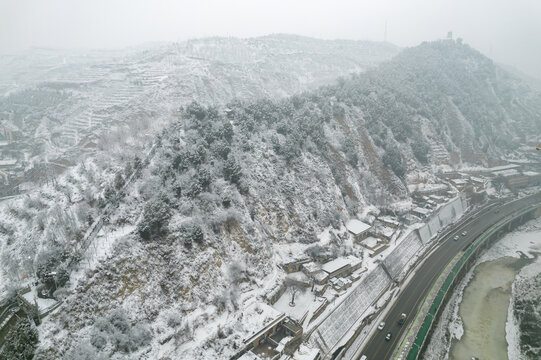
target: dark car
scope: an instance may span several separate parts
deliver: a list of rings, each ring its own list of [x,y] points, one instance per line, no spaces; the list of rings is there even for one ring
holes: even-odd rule
[[[390,341],[392,337],[392,333],[390,332],[388,332],[385,338],[386,341]]]

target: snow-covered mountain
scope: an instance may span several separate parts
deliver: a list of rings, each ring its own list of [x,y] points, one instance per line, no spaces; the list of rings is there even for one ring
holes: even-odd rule
[[[521,153],[516,149],[540,129],[541,99],[534,91],[465,44],[449,40],[423,44],[406,50],[378,67],[308,92],[299,92],[329,81],[334,76],[355,72],[385,58],[396,49],[379,43],[368,52],[360,42],[330,42],[286,36],[274,36],[254,40],[208,39],[164,46],[131,55],[139,61],[127,61],[125,78],[144,88],[129,105],[108,104],[109,114],[125,116],[126,131],[120,125],[106,143],[66,173],[23,198],[5,204],[2,209],[1,242],[4,279],[16,279],[22,272],[34,270],[44,282],[51,271],[69,273],[71,277],[55,295],[65,302],[39,326],[40,341],[36,358],[170,358],[205,359],[228,358],[237,352],[256,326],[242,315],[252,308],[264,318],[265,310],[260,306],[287,275],[277,267],[301,256],[365,254],[349,239],[344,223],[351,218],[367,219],[378,211],[399,216],[411,208],[411,186],[436,183],[436,169],[489,165]],[[85,103],[99,104],[98,96],[112,90],[116,70],[89,80],[92,91]],[[135,110],[147,119],[162,118],[149,132],[149,121],[135,129],[129,120]],[[82,246],[97,219],[104,226]]]

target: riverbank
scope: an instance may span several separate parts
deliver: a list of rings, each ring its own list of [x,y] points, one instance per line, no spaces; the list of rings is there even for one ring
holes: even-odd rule
[[[527,281],[541,272],[541,257],[537,256],[541,251],[541,219],[536,219],[524,224],[500,240],[484,253],[457,287],[456,291],[448,303],[435,329],[423,359],[430,360],[469,358],[476,356],[482,359],[528,359],[525,354],[529,348],[525,342],[532,342],[528,333],[537,333],[541,328],[532,328],[530,320],[525,330],[514,309],[516,302],[520,304],[526,294],[517,291],[515,284]],[[537,344],[533,342],[534,352]]]

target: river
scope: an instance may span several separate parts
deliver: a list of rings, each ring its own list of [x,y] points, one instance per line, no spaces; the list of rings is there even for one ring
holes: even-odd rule
[[[505,257],[482,263],[475,268],[473,276],[466,288],[463,295],[463,299],[459,307],[459,314],[463,322],[464,334],[461,339],[455,342],[451,348],[449,359],[456,360],[469,359],[474,356],[480,359],[508,360],[507,345],[505,329],[512,290],[512,286],[521,264],[526,265],[525,260],[511,257]]]

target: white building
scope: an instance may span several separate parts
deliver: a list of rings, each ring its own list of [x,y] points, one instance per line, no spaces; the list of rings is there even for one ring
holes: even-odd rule
[[[355,236],[356,240],[362,240],[368,236],[368,232],[371,227],[371,226],[356,219],[350,219],[346,224],[346,226],[347,230]]]

